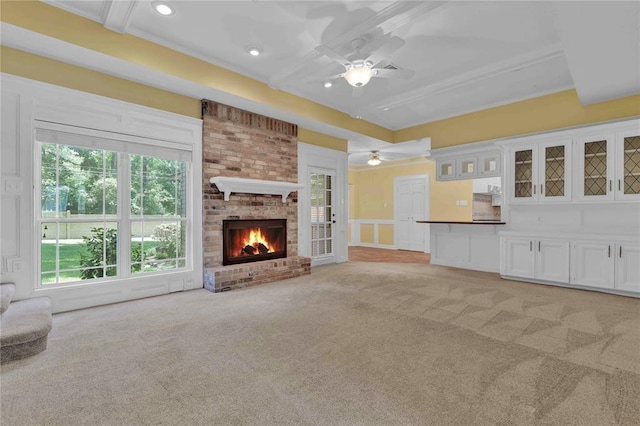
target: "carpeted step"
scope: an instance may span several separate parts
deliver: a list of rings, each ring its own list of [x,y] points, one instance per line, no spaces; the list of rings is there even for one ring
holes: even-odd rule
[[[0,364],[34,355],[46,349],[48,334],[52,327],[51,301],[47,296],[13,302],[0,318]]]
[[[12,283],[0,283],[0,315],[6,311],[10,303],[12,298],[15,291],[15,285]]]

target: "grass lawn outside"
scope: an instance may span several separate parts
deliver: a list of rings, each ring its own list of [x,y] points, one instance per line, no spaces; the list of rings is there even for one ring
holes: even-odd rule
[[[89,253],[84,242],[78,242],[76,243],[65,243],[59,245],[59,282],[68,282],[81,280],[81,275],[82,269],[80,261],[82,256],[88,257]],[[43,241],[41,245],[41,272],[42,284],[56,284],[56,246],[55,241],[49,242]],[[155,248],[162,243],[155,241],[145,241],[145,252],[149,257]],[[141,246],[141,242],[133,242],[132,243],[132,250]],[[145,267],[145,271],[150,270]]]

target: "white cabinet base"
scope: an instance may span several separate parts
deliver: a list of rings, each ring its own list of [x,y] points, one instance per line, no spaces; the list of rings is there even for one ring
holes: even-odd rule
[[[431,224],[430,240],[431,256],[430,263],[434,265],[448,266],[481,271],[498,273],[500,265],[500,241],[497,231],[500,225],[447,224]]]

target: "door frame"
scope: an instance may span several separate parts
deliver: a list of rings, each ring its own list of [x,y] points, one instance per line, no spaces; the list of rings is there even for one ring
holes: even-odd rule
[[[398,176],[394,177],[393,189],[394,197],[394,243],[397,249],[397,229],[399,225],[398,199],[397,186],[401,181],[406,181],[418,179],[424,179],[425,195],[425,202],[426,202],[423,220],[429,220],[430,216],[430,197],[429,174],[420,174],[418,175],[414,175]],[[421,224],[424,228],[424,242],[423,253],[430,253],[430,224]]]
[[[348,154],[344,152],[308,144],[298,141],[298,183],[304,185],[298,192],[298,255],[307,257],[311,257],[311,229],[310,212],[311,196],[308,178],[311,171],[320,169],[329,170],[335,172],[334,194],[335,200],[334,210],[336,223],[334,227],[334,255],[335,263],[341,263],[347,261],[348,194],[347,181],[348,168],[347,164]],[[312,267],[320,264],[312,260]]]

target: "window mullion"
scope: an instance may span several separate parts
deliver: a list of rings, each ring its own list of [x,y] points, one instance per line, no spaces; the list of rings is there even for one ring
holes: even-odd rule
[[[120,153],[119,156],[118,179],[118,204],[117,208],[119,235],[118,241],[120,241],[119,248],[118,265],[121,277],[126,278],[131,276],[131,239],[132,231],[130,205],[131,205],[131,191],[130,154]]]

